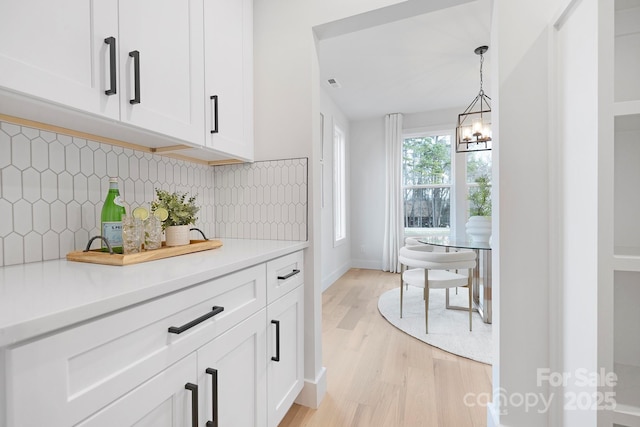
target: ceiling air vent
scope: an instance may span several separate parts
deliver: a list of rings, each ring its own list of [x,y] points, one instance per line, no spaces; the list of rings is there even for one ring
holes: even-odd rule
[[[327,80],[328,84],[333,88],[340,88],[341,86],[336,79],[332,78],[331,78]]]

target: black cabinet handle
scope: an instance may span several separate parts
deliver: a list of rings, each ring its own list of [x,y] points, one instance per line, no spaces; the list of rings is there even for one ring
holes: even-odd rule
[[[212,311],[179,327],[172,326],[168,328],[168,333],[180,334],[202,322],[218,314],[223,311],[224,311],[224,307],[218,306],[213,306]]]
[[[116,90],[116,39],[113,37],[108,37],[104,39],[105,43],[109,45],[109,49],[110,79],[110,88],[104,92],[107,95],[113,95],[117,93]]]
[[[133,58],[134,66],[134,99],[129,100],[130,104],[138,104],[141,102],[140,95],[140,56],[139,51],[135,50],[130,52],[129,51],[129,56]]]
[[[280,322],[277,320],[271,320],[271,323],[276,325],[276,357],[272,356],[270,360],[278,362],[280,361]]]
[[[299,271],[301,270],[295,269],[292,272],[284,276],[278,276],[277,279],[280,280],[285,280],[301,272]]]
[[[213,107],[212,105],[213,113],[213,129],[211,130],[211,134],[218,133],[218,95],[213,95],[209,98],[214,101],[213,102]]]
[[[198,427],[198,385],[191,383],[185,383],[185,389],[192,391],[192,427]]]
[[[218,370],[211,368],[207,368],[205,373],[212,375],[212,420],[206,422],[206,427],[218,427]]]

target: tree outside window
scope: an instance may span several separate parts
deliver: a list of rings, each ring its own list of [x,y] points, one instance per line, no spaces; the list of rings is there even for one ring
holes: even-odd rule
[[[451,149],[451,135],[429,135],[408,137],[403,140],[402,167],[404,202],[404,225],[406,234],[448,234],[451,221],[452,154]]]
[[[491,186],[491,170],[492,164],[490,151],[468,152],[467,155],[466,161],[467,167],[466,179],[467,187],[467,199],[471,201],[480,197],[479,184],[481,182],[486,182]],[[470,212],[469,215],[473,215],[478,214]]]

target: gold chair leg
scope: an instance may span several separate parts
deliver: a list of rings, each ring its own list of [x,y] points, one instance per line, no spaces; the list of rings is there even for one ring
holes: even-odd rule
[[[428,269],[425,268],[424,292],[425,308],[425,333],[428,334],[428,317],[429,297],[429,290],[428,273]]]
[[[403,272],[407,270],[408,268],[408,266],[405,266],[401,264],[401,272]],[[405,283],[405,290],[408,290],[408,283]]]
[[[402,318],[403,312],[403,288],[404,288],[403,284],[403,279],[404,265],[401,264],[400,269],[400,318]]]
[[[469,323],[470,331],[472,331],[472,311],[473,313],[472,306],[472,290],[471,275],[471,271],[469,271],[468,289],[469,307]]]

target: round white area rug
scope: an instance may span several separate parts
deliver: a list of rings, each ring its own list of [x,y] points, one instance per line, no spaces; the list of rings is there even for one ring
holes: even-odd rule
[[[378,302],[379,311],[386,320],[404,332],[426,343],[451,353],[487,364],[492,364],[492,341],[491,324],[485,324],[477,312],[473,312],[473,330],[469,332],[468,311],[445,309],[445,289],[434,289],[430,291],[429,318],[429,334],[425,333],[423,289],[410,286],[404,293],[403,319],[399,317],[400,307],[400,292],[398,287],[388,291],[381,295]],[[468,292],[465,288],[460,288],[457,296],[454,288],[450,290],[450,304],[454,305],[467,306]]]

